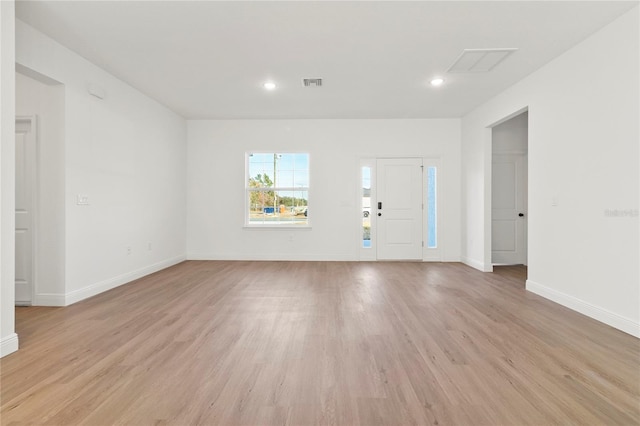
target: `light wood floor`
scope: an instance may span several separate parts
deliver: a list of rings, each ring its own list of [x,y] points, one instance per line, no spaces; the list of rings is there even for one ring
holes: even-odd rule
[[[640,424],[640,340],[524,291],[524,268],[502,268],[489,275],[459,264],[405,263],[270,262],[217,262],[189,261],[66,308],[17,308],[17,327],[22,349],[1,360],[2,425],[26,424],[91,425],[132,424],[221,425],[225,424],[466,425]]]

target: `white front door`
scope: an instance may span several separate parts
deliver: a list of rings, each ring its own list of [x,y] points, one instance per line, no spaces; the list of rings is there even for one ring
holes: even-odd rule
[[[520,154],[497,154],[493,156],[492,169],[492,264],[527,264],[526,243],[526,194],[527,188],[526,155]]]
[[[16,176],[15,183],[15,305],[28,305],[32,304],[33,282],[33,220],[35,177],[35,161],[36,157],[35,136],[35,120],[30,118],[16,120],[16,133],[15,138],[16,150],[15,154],[16,162],[15,172]]]
[[[374,213],[377,225],[377,260],[422,260],[422,242],[423,230],[422,205],[423,201],[422,192],[422,158],[404,158],[402,159],[378,159],[376,164],[377,174],[377,205],[371,207]]]

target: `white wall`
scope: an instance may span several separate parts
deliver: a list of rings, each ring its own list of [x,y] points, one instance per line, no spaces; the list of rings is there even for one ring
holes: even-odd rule
[[[35,248],[35,287],[33,305],[42,305],[55,304],[57,296],[65,293],[65,277],[64,273],[65,253],[65,213],[64,114],[65,106],[63,85],[50,83],[46,84],[35,79],[18,73],[16,75],[16,115],[21,116],[36,116],[37,154],[37,204],[35,229],[37,236],[37,242]],[[48,300],[53,294],[53,301]]]
[[[1,188],[0,209],[0,233],[1,237],[0,254],[0,357],[18,350],[18,337],[15,333],[14,313],[15,293],[14,275],[15,271],[14,257],[15,231],[15,100],[15,54],[14,45],[15,5],[13,0],[0,1],[0,157],[0,184]]]
[[[185,256],[186,202],[185,186],[186,172],[186,123],[184,119],[19,20],[16,24],[16,61],[20,66],[61,82],[65,92],[64,144],[65,182],[65,294],[49,294],[49,304],[69,304],[183,260]],[[103,100],[88,94],[88,86],[96,86],[106,94]],[[77,195],[89,196],[89,206],[81,206],[76,204]]]
[[[524,112],[492,128],[492,153],[526,153],[528,148],[528,112]]]
[[[360,158],[386,157],[441,157],[442,213],[440,219],[444,222],[440,239],[444,261],[458,261],[460,254],[460,119],[438,120],[262,120],[188,121],[188,224],[187,229],[188,257],[193,259],[266,259],[321,260],[358,260],[361,234],[361,193],[357,192]],[[251,151],[310,152],[311,171],[310,206],[311,230],[280,230],[244,229],[244,209],[245,153]]]
[[[529,263],[527,289],[584,313],[634,335],[640,335],[639,221],[637,214],[640,188],[639,165],[639,55],[638,6],[631,11],[517,84],[464,117],[462,121],[462,145],[463,260],[480,269],[487,267],[487,243],[490,239],[490,155],[491,132],[487,127],[525,107],[529,107]],[[635,217],[606,217],[605,210],[635,211]],[[552,198],[557,198],[558,206],[552,206]]]

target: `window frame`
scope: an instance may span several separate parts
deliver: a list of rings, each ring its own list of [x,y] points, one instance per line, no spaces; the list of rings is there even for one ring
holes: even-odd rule
[[[423,239],[424,243],[423,252],[423,261],[442,261],[443,247],[442,231],[443,223],[445,219],[442,213],[443,209],[442,192],[443,171],[441,158],[423,158]],[[429,235],[428,210],[428,173],[427,171],[429,167],[435,167],[435,195],[434,199],[435,203],[435,227],[436,247],[428,247]]]
[[[358,192],[357,198],[360,202],[360,206],[357,210],[357,222],[360,230],[358,240],[358,249],[360,261],[377,261],[377,233],[375,215],[377,211],[375,207],[377,203],[377,189],[376,174],[377,158],[360,158],[359,164],[357,192]],[[368,167],[370,171],[370,226],[370,247],[363,247],[363,211],[364,207],[362,204],[363,198],[363,168]]]
[[[257,229],[299,229],[303,230],[311,228],[311,218],[306,216],[306,224],[282,223],[272,223],[266,222],[258,223],[250,221],[250,193],[253,192],[303,191],[307,192],[307,210],[311,210],[311,205],[310,201],[311,195],[311,154],[307,151],[289,151],[291,150],[279,151],[254,150],[245,152],[245,168],[244,177],[245,181],[244,200],[244,228]],[[250,173],[250,157],[254,154],[266,154],[273,155],[284,154],[282,155],[290,154],[294,155],[299,154],[303,154],[307,155],[308,186],[296,188],[294,187],[273,187],[258,189],[249,187]]]

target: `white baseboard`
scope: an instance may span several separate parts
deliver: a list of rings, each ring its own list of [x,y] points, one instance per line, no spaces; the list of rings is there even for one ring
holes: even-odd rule
[[[347,262],[370,261],[376,261],[375,256],[368,258],[363,257],[359,254],[354,255],[345,253],[341,254],[298,254],[294,253],[282,254],[229,254],[207,253],[189,253],[186,260],[217,260],[240,261],[330,261]],[[460,262],[460,258],[446,259],[442,259],[439,257],[430,258],[426,257],[421,260],[427,262]]]
[[[439,256],[423,256],[422,262],[442,262],[442,258]]]
[[[463,256],[462,258],[461,256],[461,262],[471,267],[483,272],[492,272],[492,268],[490,269],[485,268],[484,262],[483,262]]]
[[[526,290],[590,317],[617,329],[634,336],[640,338],[640,324],[621,316],[572,296],[566,294],[550,288],[530,280],[526,280]]]
[[[15,333],[13,333],[1,339],[0,340],[0,357],[3,357],[12,353],[18,350],[19,344],[18,335]]]
[[[186,260],[186,256],[177,256],[125,274],[70,292],[65,295],[65,306],[69,305],[88,298],[104,292],[119,286],[174,265]]]
[[[358,261],[358,258],[348,254],[329,255],[319,254],[299,254],[295,253],[265,254],[226,254],[204,253],[189,253],[186,260],[202,260],[257,261]]]
[[[65,294],[43,293],[34,295],[34,300],[32,304],[34,306],[39,306],[60,307],[65,306]]]

